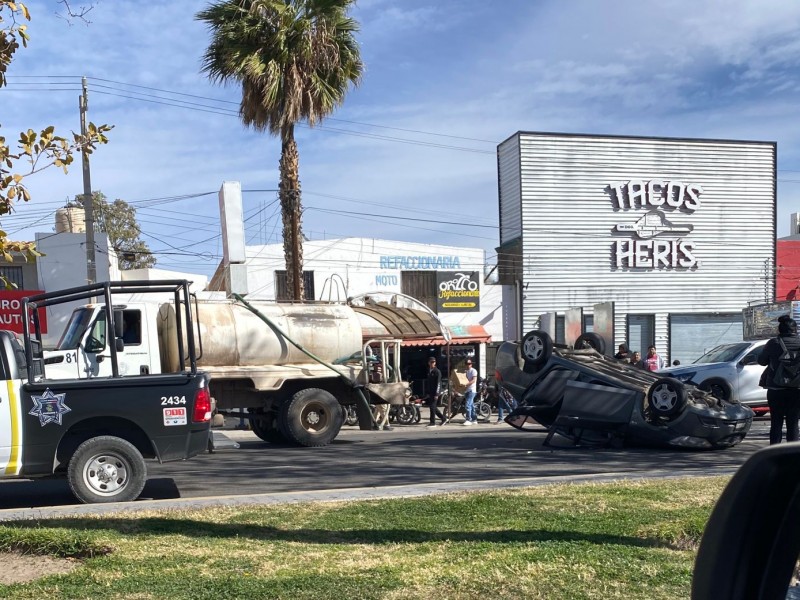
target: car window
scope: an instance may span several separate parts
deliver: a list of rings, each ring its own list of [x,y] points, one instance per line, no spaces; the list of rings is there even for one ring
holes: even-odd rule
[[[728,344],[717,346],[693,362],[695,364],[702,364],[724,362],[729,362],[733,360],[750,345],[748,342],[742,342],[740,343]]]
[[[95,353],[103,351],[106,345],[106,323],[105,314],[101,313],[94,323],[86,342],[85,351],[89,353]]]

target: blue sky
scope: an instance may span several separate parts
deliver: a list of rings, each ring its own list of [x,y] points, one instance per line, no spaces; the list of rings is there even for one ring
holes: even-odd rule
[[[661,0],[657,3],[632,0],[436,0],[361,0],[353,14],[361,24],[360,42],[366,69],[362,85],[350,93],[344,105],[319,128],[298,130],[305,235],[312,239],[360,236],[485,248],[491,263],[498,243],[496,145],[518,130],[778,141],[778,236],[788,235],[789,213],[800,211],[800,125],[797,100],[800,74],[800,3],[792,0]],[[239,89],[212,85],[200,72],[201,58],[210,37],[194,15],[209,3],[192,0],[161,2],[100,0],[88,15],[89,23],[69,22],[57,14],[63,7],[54,0],[30,0],[29,48],[20,50],[9,71],[10,86],[0,90],[0,135],[13,140],[21,130],[54,124],[61,133],[79,130],[78,99],[81,75],[89,78],[90,120],[114,125],[109,144],[91,156],[92,188],[135,205],[144,238],[164,268],[211,274],[221,254],[216,193],[224,180],[238,180],[243,185],[248,244],[275,243],[281,230],[275,190],[278,180],[279,143],[273,138],[244,129],[237,116]],[[16,239],[32,239],[35,231],[53,231],[54,211],[83,190],[81,170],[78,162],[67,176],[51,169],[28,180],[34,200],[0,223]]]

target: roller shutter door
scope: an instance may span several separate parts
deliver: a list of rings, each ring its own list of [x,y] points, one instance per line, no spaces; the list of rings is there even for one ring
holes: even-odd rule
[[[688,364],[693,362],[707,351],[718,345],[742,341],[742,317],[741,313],[705,315],[699,314],[670,315],[670,361],[679,360],[682,365]]]

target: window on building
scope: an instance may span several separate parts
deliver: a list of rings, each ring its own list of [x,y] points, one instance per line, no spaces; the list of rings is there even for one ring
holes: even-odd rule
[[[414,298],[424,304],[434,312],[437,312],[436,271],[401,271],[401,292]]]
[[[285,270],[275,271],[275,297],[276,301],[290,301],[291,299],[287,283],[287,274]],[[314,277],[314,271],[303,271],[304,291],[304,300],[315,300]]]
[[[23,285],[23,268],[20,266],[2,266],[0,269],[0,274],[6,281],[15,285],[20,289],[25,289]]]

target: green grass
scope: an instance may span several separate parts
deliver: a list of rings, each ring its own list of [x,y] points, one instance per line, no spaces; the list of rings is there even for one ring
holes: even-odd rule
[[[487,493],[477,493],[394,500],[206,509],[29,522],[0,526],[0,549],[82,558],[82,566],[68,574],[50,576],[32,583],[0,586],[0,598],[41,600],[45,598],[160,599],[418,599],[518,598],[577,599],[588,598],[665,599],[688,598],[694,557],[708,516],[727,479],[719,477],[630,483],[563,485]]]

